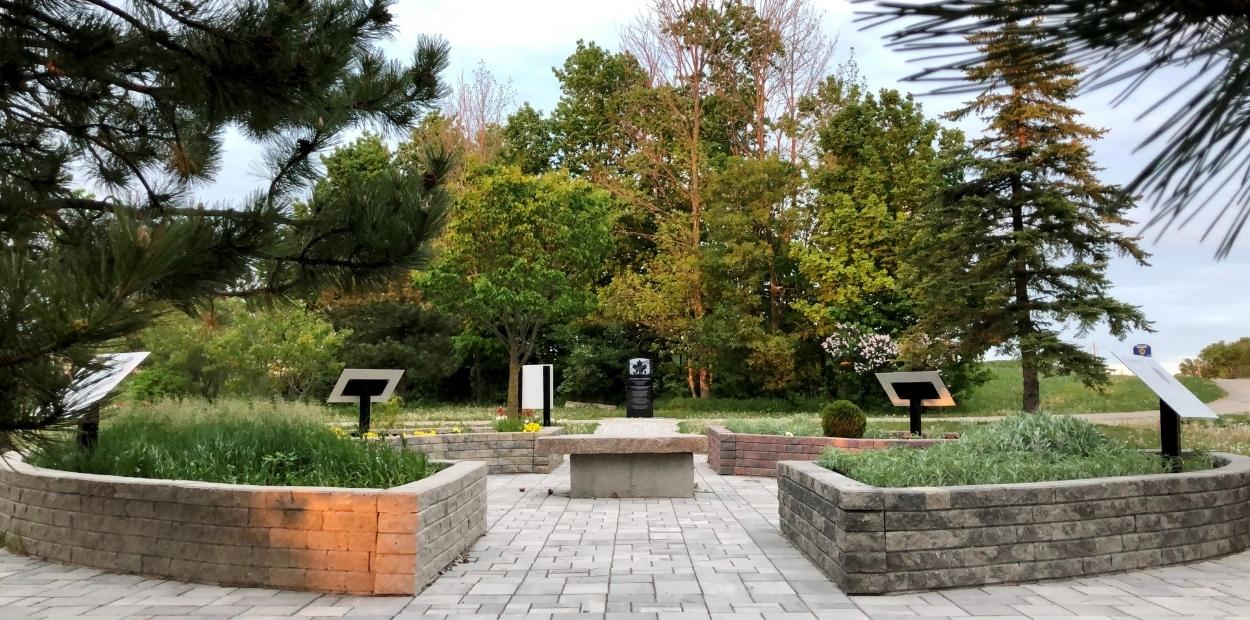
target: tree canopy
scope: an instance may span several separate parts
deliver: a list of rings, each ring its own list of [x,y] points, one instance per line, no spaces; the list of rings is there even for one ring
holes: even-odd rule
[[[449,165],[442,153],[430,152],[412,172],[387,171],[335,194],[314,194],[298,215],[292,205],[319,175],[314,156],[349,129],[367,125],[389,132],[404,129],[428,110],[445,91],[438,77],[448,58],[445,43],[422,38],[407,64],[386,60],[375,46],[392,32],[390,1],[315,0],[307,2],[164,3],[153,0],[88,2],[7,2],[0,21],[0,291],[0,450],[34,437],[33,432],[74,420],[84,412],[63,410],[62,398],[68,385],[102,347],[141,328],[172,307],[194,314],[220,296],[272,299],[314,295],[327,285],[350,290],[377,285],[422,262],[446,199],[441,184]],[[263,190],[236,204],[203,205],[195,191],[219,171],[222,140],[234,130],[265,146],[256,170],[268,180]]]

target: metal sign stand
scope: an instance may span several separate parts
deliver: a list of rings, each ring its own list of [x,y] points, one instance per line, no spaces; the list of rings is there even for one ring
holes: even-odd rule
[[[78,443],[80,447],[86,450],[92,450],[98,442],[100,423],[100,408],[98,404],[92,404],[84,415],[78,427]]]
[[[1164,401],[1160,399],[1160,430],[1161,454],[1166,461],[1169,472],[1178,473],[1182,471],[1183,465],[1181,455],[1181,427],[1180,416]]]

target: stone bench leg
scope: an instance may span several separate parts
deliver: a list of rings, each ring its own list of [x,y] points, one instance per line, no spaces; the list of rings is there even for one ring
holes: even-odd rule
[[[657,454],[639,453],[635,454],[573,454],[570,459],[571,475],[571,497],[576,498],[659,498],[694,497],[693,453],[665,453]]]

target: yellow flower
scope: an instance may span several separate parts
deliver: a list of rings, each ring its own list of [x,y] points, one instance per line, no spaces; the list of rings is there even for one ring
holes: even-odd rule
[[[542,428],[541,424],[534,422],[528,422],[523,425],[522,432],[534,433],[539,432]]]
[[[363,437],[367,440],[373,440],[380,439],[380,435],[375,432],[371,431],[364,433]]]
[[[452,434],[453,433],[458,433],[456,434],[462,433],[464,432],[461,426],[456,426],[451,429]]]

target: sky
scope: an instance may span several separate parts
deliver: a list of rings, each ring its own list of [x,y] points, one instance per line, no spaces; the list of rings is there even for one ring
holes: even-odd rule
[[[551,110],[559,96],[559,85],[551,71],[573,52],[579,38],[618,50],[620,29],[632,22],[647,4],[647,0],[536,0],[528,3],[509,0],[402,0],[392,9],[398,34],[383,47],[389,56],[407,59],[421,34],[442,35],[451,45],[451,64],[444,78],[453,85],[462,74],[468,76],[481,61],[498,78],[511,81],[518,104],[527,101],[540,110]],[[1225,260],[1215,260],[1215,240],[1201,242],[1201,235],[1209,216],[1203,215],[1190,227],[1170,231],[1160,240],[1151,231],[1142,244],[1152,255],[1149,268],[1119,259],[1109,269],[1115,297],[1139,306],[1153,323],[1154,333],[1133,333],[1121,342],[1100,329],[1082,337],[1069,331],[1070,339],[1103,355],[1128,352],[1133,344],[1150,343],[1159,362],[1172,369],[1211,342],[1250,336],[1250,233]],[[1109,131],[1093,148],[1105,182],[1125,184],[1131,180],[1151,155],[1135,149],[1169,111],[1164,108],[1140,119],[1153,89],[1168,90],[1190,77],[1179,71],[1148,85],[1131,101],[1112,107],[1113,89],[1082,94],[1073,104],[1086,113],[1085,122]],[[923,94],[925,86],[903,80],[920,67],[907,55],[886,48],[883,38],[889,26],[863,31],[853,22],[855,8],[844,0],[811,0],[823,12],[827,30],[840,41],[835,63],[853,57],[867,82],[872,88],[894,88]],[[200,198],[208,204],[238,200],[262,185],[253,172],[260,150],[233,131],[226,137],[224,163],[217,181],[200,191]],[[927,113],[935,115],[957,106],[959,98],[919,96]],[[1148,201],[1142,201],[1131,218],[1143,222],[1149,213]],[[961,126],[972,134],[979,130],[976,121],[965,121]]]

